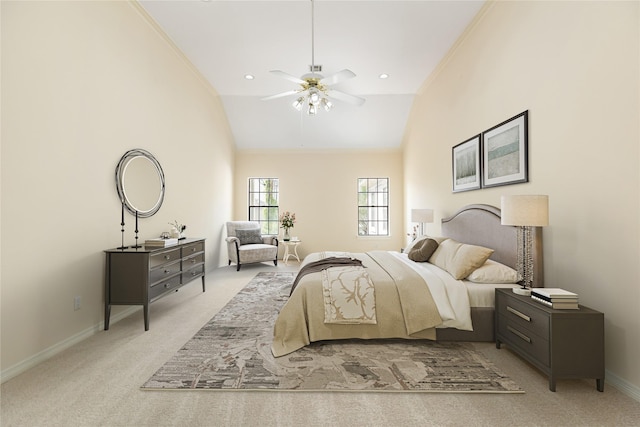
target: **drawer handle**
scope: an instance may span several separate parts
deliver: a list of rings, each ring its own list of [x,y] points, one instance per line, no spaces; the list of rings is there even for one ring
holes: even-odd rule
[[[510,327],[507,327],[509,331],[525,341],[529,343],[531,343],[531,339],[525,335],[518,331]]]
[[[195,248],[191,248],[192,253],[193,252],[196,252],[196,248],[194,247]]]
[[[528,322],[532,321],[530,320],[532,319],[528,316],[513,308],[509,306],[507,306],[507,311],[508,311],[523,319]]]
[[[169,283],[165,283],[167,284],[164,284],[164,288],[166,289],[170,287],[171,285]]]
[[[200,273],[196,272],[191,272],[191,275],[194,276],[198,275]]]
[[[170,255],[166,255],[164,256],[165,260],[170,260],[171,259]]]
[[[167,274],[171,273],[171,270],[166,269],[165,268],[164,273]]]
[[[192,258],[190,262],[193,264],[197,263],[196,262],[196,259],[194,258],[193,260]]]

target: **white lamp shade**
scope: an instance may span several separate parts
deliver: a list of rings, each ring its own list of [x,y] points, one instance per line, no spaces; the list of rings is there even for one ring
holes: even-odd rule
[[[433,223],[433,209],[411,209],[411,221],[418,223]]]
[[[546,226],[549,224],[548,211],[548,195],[510,195],[501,197],[501,225],[526,226]]]

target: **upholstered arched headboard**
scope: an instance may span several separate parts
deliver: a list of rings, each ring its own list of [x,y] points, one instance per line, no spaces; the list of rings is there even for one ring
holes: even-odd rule
[[[464,243],[476,245],[494,249],[491,259],[516,269],[517,260],[517,227],[502,225],[500,209],[491,205],[479,204],[473,204],[462,208],[452,215],[442,219],[442,235]],[[533,254],[534,268],[533,287],[544,287],[542,236],[542,227],[533,227]]]

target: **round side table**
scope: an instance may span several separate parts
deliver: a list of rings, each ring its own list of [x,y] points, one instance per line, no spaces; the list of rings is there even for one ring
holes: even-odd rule
[[[297,246],[303,242],[300,240],[291,240],[287,241],[281,241],[285,248],[282,260],[286,266],[290,257],[295,257],[299,263],[300,259],[297,253]],[[290,251],[292,247],[292,252]]]

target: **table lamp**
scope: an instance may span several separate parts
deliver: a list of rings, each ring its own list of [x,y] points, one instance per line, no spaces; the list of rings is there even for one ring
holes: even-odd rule
[[[411,221],[415,223],[420,223],[420,235],[424,235],[424,223],[433,223],[433,209],[411,209]]]
[[[517,264],[518,278],[521,283],[522,287],[513,289],[513,292],[522,295],[530,295],[534,271],[533,266],[532,243],[532,227],[547,226],[549,222],[548,217],[548,195],[512,195],[501,197],[501,225],[518,226],[517,239],[518,252],[517,255]]]

